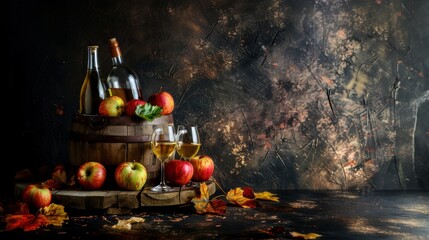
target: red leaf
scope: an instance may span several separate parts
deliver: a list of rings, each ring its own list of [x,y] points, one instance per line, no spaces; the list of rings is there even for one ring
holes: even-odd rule
[[[7,231],[16,229],[21,228],[25,231],[32,231],[37,229],[41,227],[42,226],[46,226],[50,224],[49,220],[42,214],[38,214],[37,216],[30,214],[20,214],[18,215],[7,215],[5,220],[7,225],[6,224],[6,229]]]
[[[22,228],[27,224],[32,221],[35,217],[34,215],[30,214],[21,214],[17,215],[7,215],[5,220],[7,225],[6,226],[6,230],[13,230],[18,228]]]
[[[50,223],[49,219],[44,215],[42,214],[37,214],[34,220],[29,223],[23,227],[24,231],[32,231],[36,230],[41,227],[49,225]]]
[[[255,207],[259,204],[253,199],[251,199],[244,196],[244,190],[240,188],[237,188],[233,189],[228,192],[226,197],[228,201],[232,203],[240,206],[244,208],[257,208]],[[246,189],[248,195],[249,194],[253,194],[253,190]]]
[[[250,199],[254,199],[255,197],[253,189],[250,187],[245,187],[241,188],[243,189],[243,196]]]
[[[250,199],[248,200],[240,205],[242,205],[243,208],[243,206],[247,206],[249,208],[256,208],[258,206],[258,202],[252,199]]]
[[[212,212],[220,215],[226,212],[226,202],[223,201],[219,199],[215,199],[210,201],[211,208],[212,208],[214,212]]]
[[[226,205],[227,204],[223,201],[218,199],[210,200],[209,198],[209,194],[207,186],[205,183],[201,183],[199,191],[196,191],[196,196],[191,200],[194,204],[195,209],[198,214],[217,214],[221,215],[221,214],[225,213]]]

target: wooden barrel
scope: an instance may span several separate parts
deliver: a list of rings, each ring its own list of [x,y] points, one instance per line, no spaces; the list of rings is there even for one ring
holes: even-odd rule
[[[155,119],[151,122],[143,119],[137,119],[125,116],[121,117],[106,117],[94,115],[89,115],[75,114],[71,126],[69,140],[69,161],[71,166],[77,167],[86,162],[93,161],[102,163],[108,170],[113,169],[120,163],[126,161],[134,161],[142,163],[145,167],[148,173],[146,186],[155,185],[159,183],[159,174],[160,164],[154,156],[150,148],[150,139],[152,132],[157,126],[166,125],[174,125],[172,115],[165,115]]]

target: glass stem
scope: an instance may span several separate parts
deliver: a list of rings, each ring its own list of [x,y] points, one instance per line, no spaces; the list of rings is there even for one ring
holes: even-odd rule
[[[160,184],[161,186],[165,186],[166,185],[165,180],[165,175],[164,171],[165,165],[165,161],[161,161],[160,172],[161,176],[161,180]]]

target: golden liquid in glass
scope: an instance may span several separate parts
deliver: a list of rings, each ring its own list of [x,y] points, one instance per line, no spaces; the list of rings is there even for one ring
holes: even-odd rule
[[[201,144],[189,143],[182,143],[177,149],[178,154],[183,158],[188,159],[189,159],[195,156],[198,152],[200,148]]]
[[[155,143],[151,143],[151,147],[152,151],[159,160],[164,161],[168,159],[173,153],[175,149],[176,145],[176,143],[174,142],[157,142],[154,144]]]

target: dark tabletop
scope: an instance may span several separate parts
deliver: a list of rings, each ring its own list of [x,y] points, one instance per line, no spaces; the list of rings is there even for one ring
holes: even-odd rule
[[[113,215],[104,210],[100,211],[66,209],[70,219],[64,223],[62,227],[44,227],[36,231],[26,232],[19,230],[9,231],[1,230],[0,239],[125,239],[300,239],[292,237],[291,232],[296,232],[304,234],[313,233],[323,235],[316,239],[429,239],[429,192],[413,191],[374,191],[366,193],[335,191],[271,191],[280,197],[280,202],[258,200],[259,205],[255,208],[247,209],[228,204],[224,215],[203,215],[197,214],[192,204],[164,207],[143,207],[122,215]],[[145,221],[141,223],[132,223],[130,231],[112,228],[120,220],[130,219],[132,217],[141,217]]]

